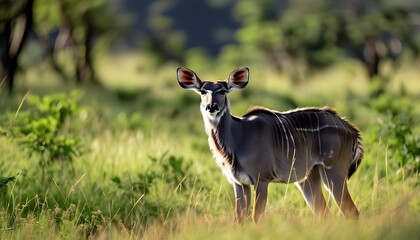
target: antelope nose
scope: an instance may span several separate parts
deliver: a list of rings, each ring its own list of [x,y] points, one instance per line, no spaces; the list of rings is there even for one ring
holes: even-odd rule
[[[217,104],[215,103],[211,103],[213,104],[208,104],[206,107],[206,111],[211,112],[209,113],[213,113],[220,110],[219,109],[219,108]]]

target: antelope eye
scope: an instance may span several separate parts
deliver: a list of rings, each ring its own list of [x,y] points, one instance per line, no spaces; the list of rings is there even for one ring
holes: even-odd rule
[[[217,92],[221,95],[225,95],[227,91],[223,90],[221,90]]]

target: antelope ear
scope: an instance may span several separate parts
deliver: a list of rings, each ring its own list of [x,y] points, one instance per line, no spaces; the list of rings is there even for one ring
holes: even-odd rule
[[[184,67],[179,67],[177,70],[177,79],[180,86],[185,89],[191,89],[197,91],[201,88],[202,83],[201,81],[195,73],[191,70]]]
[[[242,67],[244,68],[239,68],[235,70],[230,74],[228,79],[227,82],[230,90],[233,89],[241,89],[245,87],[248,83],[249,79],[249,69],[246,67]]]

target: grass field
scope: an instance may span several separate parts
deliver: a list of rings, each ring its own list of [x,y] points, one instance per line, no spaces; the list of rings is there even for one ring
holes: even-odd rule
[[[292,185],[270,184],[268,202],[264,219],[257,225],[249,221],[240,226],[233,222],[233,191],[216,165],[207,146],[207,139],[199,110],[199,98],[192,92],[183,90],[177,85],[175,71],[177,66],[168,65],[155,72],[142,70],[137,67],[141,62],[131,56],[100,61],[100,75],[107,87],[103,90],[90,85],[80,87],[60,82],[46,66],[28,70],[25,74],[19,75],[17,91],[12,96],[0,91],[0,177],[16,177],[0,187],[0,239],[78,239],[83,238],[112,239],[279,239],[417,239],[420,235],[420,181],[419,176],[420,120],[420,71],[412,65],[400,69],[388,86],[387,94],[376,99],[369,98],[369,84],[358,64],[348,63],[311,75],[302,83],[295,85],[284,75],[260,66],[251,67],[250,83],[245,90],[230,93],[231,109],[234,115],[243,115],[250,106],[259,105],[282,111],[292,108],[308,106],[330,106],[362,129],[365,145],[365,156],[361,166],[349,182],[350,192],[361,213],[360,221],[346,220],[340,214],[333,200],[328,198],[332,215],[327,219],[314,218],[298,190]],[[48,165],[40,165],[43,156],[46,160],[49,156],[31,149],[29,145],[22,144],[24,137],[11,134],[25,115],[35,111],[30,102],[31,96],[50,96],[61,92],[60,104],[70,97],[72,91],[80,92],[75,112],[64,121],[60,134],[70,135],[80,140],[80,153],[70,159],[50,158]],[[204,79],[224,79],[232,69],[209,70],[198,75]]]

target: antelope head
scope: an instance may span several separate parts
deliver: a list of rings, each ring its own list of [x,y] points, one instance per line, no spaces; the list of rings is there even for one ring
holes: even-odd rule
[[[191,70],[183,67],[177,68],[177,76],[178,82],[182,88],[192,90],[201,95],[201,101],[200,108],[203,116],[213,123],[217,123],[223,115],[229,111],[229,102],[227,96],[233,89],[241,89],[245,87],[249,80],[249,69],[245,67],[234,70],[225,81],[218,81],[214,82],[210,81],[201,81],[197,75]]]

